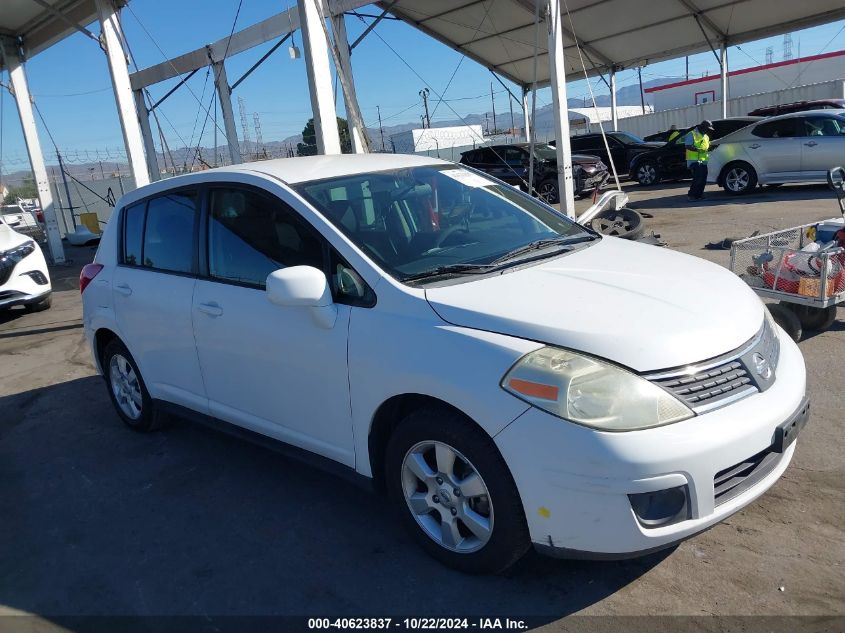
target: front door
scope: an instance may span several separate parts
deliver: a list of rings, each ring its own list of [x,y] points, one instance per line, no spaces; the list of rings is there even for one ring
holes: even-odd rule
[[[192,328],[192,297],[196,281],[195,232],[198,219],[197,191],[189,189],[176,191],[140,202],[122,210],[119,262],[112,279],[113,304],[117,323],[124,341],[139,367],[151,396],[204,412],[206,408],[205,392],[196,353]]]
[[[800,179],[801,141],[795,118],[788,118],[764,122],[758,125],[752,130],[752,134],[755,138],[742,143],[754,166],[758,170],[758,175],[763,182],[786,182]]]
[[[845,157],[845,118],[816,116],[799,119],[804,130],[804,135],[802,139],[801,166],[802,174],[805,179],[817,181],[824,180],[828,171],[832,168],[843,164]]]
[[[213,186],[209,191],[204,278],[197,281],[193,305],[193,319],[197,350],[212,415],[354,467],[354,458],[347,367],[347,339],[350,307],[338,304],[338,318],[331,329],[317,323],[309,307],[280,307],[269,302],[264,289],[267,274],[284,266],[309,265],[324,270],[325,242],[291,207],[272,195],[238,185]]]

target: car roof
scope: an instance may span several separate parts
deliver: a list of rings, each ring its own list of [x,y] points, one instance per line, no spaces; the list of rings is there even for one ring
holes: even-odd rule
[[[766,122],[776,120],[811,116],[809,115],[818,116],[835,117],[840,118],[843,116],[843,112],[837,109],[818,109],[816,110],[807,110],[782,114],[764,118]]]

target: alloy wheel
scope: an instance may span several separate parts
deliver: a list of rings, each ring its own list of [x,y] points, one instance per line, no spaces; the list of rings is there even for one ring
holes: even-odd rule
[[[538,194],[541,199],[545,202],[550,204],[554,203],[557,197],[557,189],[553,183],[541,183],[538,189]]]
[[[125,357],[120,354],[115,354],[110,358],[109,369],[109,375],[112,392],[117,403],[123,413],[132,420],[138,420],[141,415],[143,402],[140,384],[137,376],[132,366]]]
[[[731,191],[736,192],[740,192],[744,191],[748,188],[750,180],[750,176],[747,170],[741,167],[732,167],[725,176],[725,183],[727,188]]]
[[[445,443],[438,441],[424,441],[416,444],[405,455],[402,465],[402,487],[408,508],[419,526],[431,539],[446,549],[461,553],[469,553],[477,551],[485,546],[492,536],[494,516],[492,502],[485,482],[472,463],[457,450]]]
[[[657,175],[656,169],[651,163],[645,163],[639,167],[637,174],[638,182],[642,185],[650,185],[654,183]]]

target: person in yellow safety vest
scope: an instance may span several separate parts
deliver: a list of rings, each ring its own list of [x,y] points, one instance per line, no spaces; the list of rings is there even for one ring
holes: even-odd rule
[[[709,136],[714,130],[712,122],[708,120],[704,120],[688,132],[684,140],[687,165],[691,172],[693,179],[688,194],[688,199],[692,201],[702,199],[708,173],[708,167],[710,140]]]
[[[676,125],[672,124],[669,129],[669,133],[666,143],[670,143],[676,138],[680,135]]]

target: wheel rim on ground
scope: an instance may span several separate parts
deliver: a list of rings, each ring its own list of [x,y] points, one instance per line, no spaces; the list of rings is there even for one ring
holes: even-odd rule
[[[729,190],[736,192],[744,191],[748,187],[750,178],[749,173],[744,168],[738,167],[734,167],[729,170],[725,178],[725,183]]]
[[[557,196],[557,190],[553,183],[542,183],[539,188],[538,193],[540,198],[545,202],[549,203],[553,203]]]
[[[446,549],[461,553],[471,553],[479,550],[485,546],[492,536],[494,516],[492,503],[487,487],[480,474],[467,458],[448,444],[439,441],[427,440],[416,444],[407,452],[403,460],[401,472],[403,493],[409,510],[419,526],[427,536]]]
[[[656,170],[654,166],[648,163],[647,163],[640,166],[638,170],[638,180],[640,184],[647,185],[653,184],[656,178]]]
[[[125,357],[120,354],[115,354],[111,358],[109,366],[111,389],[115,399],[122,412],[132,420],[137,420],[141,415],[143,401],[139,382],[136,374],[132,366]]]
[[[616,236],[627,234],[631,230],[632,226],[631,222],[619,214],[613,218],[597,218],[593,223],[593,228],[605,235]]]

